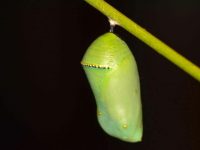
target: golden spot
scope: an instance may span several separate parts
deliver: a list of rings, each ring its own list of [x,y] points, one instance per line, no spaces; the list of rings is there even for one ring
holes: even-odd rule
[[[127,137],[123,137],[124,140],[127,140],[129,138]]]
[[[102,112],[98,111],[97,110],[97,115],[100,116],[102,115]]]
[[[126,128],[128,127],[127,124],[125,124],[121,127]]]
[[[138,94],[138,89],[135,89],[135,93]]]
[[[110,69],[110,67],[108,66],[101,65],[91,64],[87,64],[82,62],[80,63],[84,66],[96,68],[105,69]]]

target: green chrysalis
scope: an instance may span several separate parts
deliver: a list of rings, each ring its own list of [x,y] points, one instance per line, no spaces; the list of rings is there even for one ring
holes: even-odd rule
[[[106,33],[98,38],[90,45],[85,54],[81,62],[85,71],[93,92],[96,100],[97,106],[97,114],[100,125],[108,134],[112,136],[128,142],[137,142],[141,141],[142,137],[143,128],[142,121],[142,110],[140,94],[140,88],[138,72],[136,63],[134,57],[131,52],[126,43],[113,33]]]

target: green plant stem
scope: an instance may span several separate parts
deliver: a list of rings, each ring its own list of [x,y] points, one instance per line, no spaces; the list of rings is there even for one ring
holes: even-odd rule
[[[88,3],[94,7],[109,18],[113,19],[114,20],[122,27],[129,32],[148,45],[152,48],[157,52],[162,55],[170,61],[179,67],[187,73],[191,75],[193,77],[200,82],[200,68],[184,57],[178,53],[173,49],[154,36],[143,28],[141,27],[133,21],[114,8],[106,2],[103,0],[84,0]]]

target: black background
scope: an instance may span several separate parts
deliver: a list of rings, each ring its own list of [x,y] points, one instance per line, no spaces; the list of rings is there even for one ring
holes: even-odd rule
[[[142,96],[143,110],[144,134],[142,142],[133,144],[122,142],[105,134],[98,124],[96,118],[96,108],[95,101],[80,63],[82,57],[89,44],[97,37],[110,30],[107,18],[86,3],[82,0],[61,1],[45,0],[20,0],[18,1],[7,1],[1,4],[1,20],[3,27],[1,27],[1,34],[3,38],[1,42],[0,49],[1,70],[0,77],[0,94],[1,98],[0,105],[0,149],[5,150],[68,150],[83,149],[106,150],[178,150],[200,150],[200,108],[200,84],[198,82],[161,56],[156,53],[150,48],[126,31],[119,27],[114,30],[121,38],[125,40],[132,50],[138,65],[140,75]],[[196,0],[120,0],[109,0],[108,2],[132,19],[175,49],[180,53],[200,66],[200,47],[199,43],[200,35],[200,3]]]

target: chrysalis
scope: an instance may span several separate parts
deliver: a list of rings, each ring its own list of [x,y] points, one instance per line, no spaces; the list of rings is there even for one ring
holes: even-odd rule
[[[105,132],[112,136],[128,142],[137,142],[141,141],[142,137],[143,128],[142,121],[142,110],[140,94],[140,88],[138,72],[136,63],[134,57],[131,52],[126,43],[113,33],[106,33],[98,38],[90,45],[85,54],[81,62],[90,84],[96,100],[97,108],[97,113],[98,121]]]

